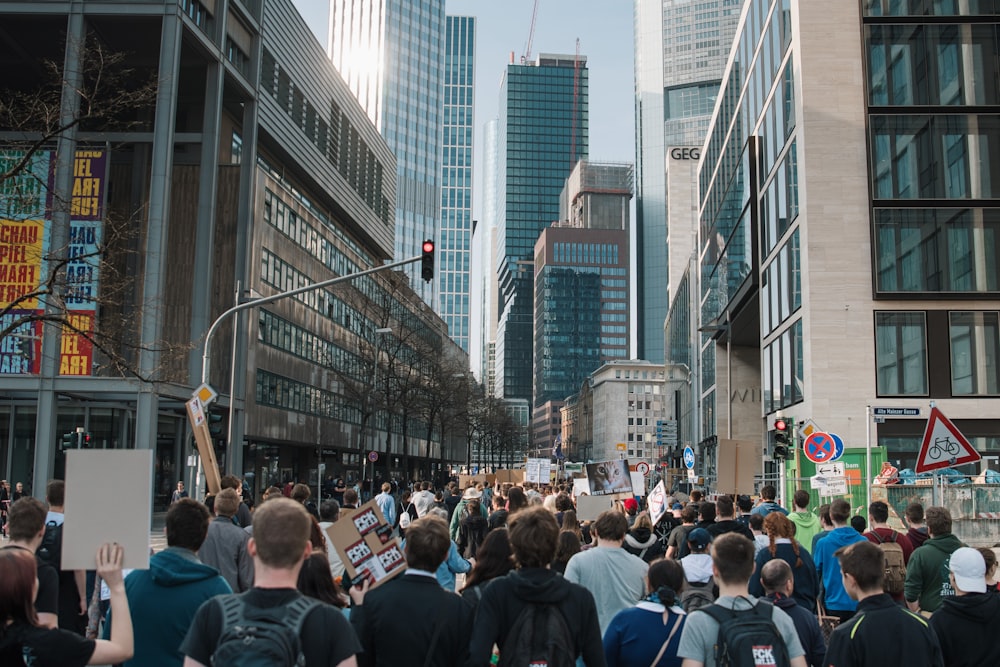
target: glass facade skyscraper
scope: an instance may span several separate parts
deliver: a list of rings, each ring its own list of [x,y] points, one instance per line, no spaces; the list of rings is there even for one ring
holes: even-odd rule
[[[639,358],[664,363],[664,324],[670,301],[679,286],[670,284],[670,261],[687,264],[687,257],[679,258],[670,253],[666,213],[668,196],[664,172],[667,148],[674,146],[701,146],[704,142],[721,79],[740,12],[741,0],[635,0],[635,30],[636,164],[637,186],[636,221],[638,310],[636,323]]]
[[[448,325],[451,338],[465,350],[469,352],[470,316],[470,264],[472,241],[472,191],[474,107],[474,68],[476,19],[472,17],[447,16],[445,53],[441,209],[441,232],[437,239],[437,260],[438,302],[436,310]]]
[[[446,36],[445,0],[331,0],[328,52],[334,64],[375,123],[396,157],[397,181],[395,259],[403,259],[419,254],[422,240],[440,236],[444,75]],[[405,267],[411,286],[432,307],[438,308],[437,290],[439,279],[426,283],[420,277],[420,266],[416,263]]]
[[[498,148],[497,231],[497,268],[500,298],[496,353],[498,395],[508,398],[522,398],[531,401],[532,382],[533,274],[532,265],[535,243],[542,229],[558,219],[560,193],[575,162],[588,156],[588,73],[585,56],[539,54],[535,62],[508,65],[501,89]]]

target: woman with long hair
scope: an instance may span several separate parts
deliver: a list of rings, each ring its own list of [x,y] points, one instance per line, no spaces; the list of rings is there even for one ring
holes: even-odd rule
[[[507,501],[508,521],[518,512],[529,507],[529,502],[523,488],[514,485],[508,492]]]
[[[565,573],[566,566],[571,557],[581,551],[581,543],[576,534],[569,530],[561,530],[558,537],[556,554],[551,566],[552,569],[562,574]]]
[[[328,559],[324,553],[314,551],[309,557],[305,559],[299,573],[297,584],[297,588],[303,595],[314,598],[338,608],[343,609],[347,606],[348,601],[340,591],[331,574]]]
[[[685,582],[684,570],[678,561],[659,559],[650,564],[646,579],[648,596],[633,607],[618,612],[611,621],[603,637],[604,652],[608,667],[639,665],[650,665],[656,667],[680,667],[682,660],[677,653],[686,616],[679,604],[681,592]]]
[[[581,544],[584,542],[584,535],[580,523],[577,518],[577,513],[573,508],[563,513],[561,530],[571,532],[577,537]]]
[[[769,544],[758,552],[755,561],[755,569],[749,584],[749,593],[760,598],[765,594],[760,581],[761,570],[766,563],[775,558],[780,558],[786,561],[792,569],[794,583],[793,598],[801,605],[815,614],[818,591],[818,577],[814,562],[809,552],[794,538],[795,526],[785,515],[779,512],[771,512],[764,517],[764,527]]]
[[[482,596],[483,589],[492,579],[507,575],[514,567],[514,563],[507,528],[497,528],[488,533],[478,548],[475,565],[466,577],[464,587],[460,593],[463,598],[475,607]]]
[[[104,544],[98,550],[96,560],[97,573],[107,584],[110,590],[111,631],[109,640],[89,639],[69,631],[56,628],[46,628],[39,625],[34,605],[38,587],[36,558],[32,551],[19,547],[0,548],[0,665],[11,667],[26,665],[33,667],[68,667],[121,663],[133,657],[134,649],[131,616],[122,575],[123,549],[120,545]]]

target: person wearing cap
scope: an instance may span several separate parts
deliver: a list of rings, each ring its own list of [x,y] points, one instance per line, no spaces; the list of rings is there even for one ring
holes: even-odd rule
[[[708,550],[712,541],[712,535],[704,528],[696,527],[688,533],[686,540],[690,552],[679,560],[684,569],[686,581],[696,584],[712,581],[712,560]]]
[[[945,664],[950,666],[979,665],[1000,665],[1000,643],[996,640],[1000,632],[1000,597],[987,592],[985,559],[977,549],[962,547],[952,553],[948,563],[949,581],[956,595],[942,599],[941,607],[931,616],[930,623],[940,642]]]
[[[456,505],[455,510],[450,518],[449,529],[452,541],[458,541],[458,535],[462,520],[467,516],[466,506],[469,500],[475,500],[479,501],[479,508],[484,518],[489,519],[489,514],[487,508],[481,503],[482,493],[476,486],[470,486],[464,492],[462,498]]]
[[[630,529],[634,524],[638,514],[639,506],[635,498],[628,498],[623,501],[623,505],[628,523]]]
[[[871,665],[905,665],[909,667],[942,667],[944,663],[938,639],[927,620],[895,603],[889,595],[883,592],[885,561],[883,552],[878,546],[863,538],[858,542],[840,547],[835,552],[844,589],[856,605],[856,613],[839,624],[831,635],[823,664],[827,667],[859,667]]]

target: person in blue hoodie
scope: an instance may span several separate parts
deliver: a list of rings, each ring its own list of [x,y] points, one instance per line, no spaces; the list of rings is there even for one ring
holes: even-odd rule
[[[186,497],[172,504],[166,514],[166,533],[168,548],[152,556],[148,570],[135,570],[125,578],[125,587],[133,624],[135,652],[132,659],[124,663],[124,667],[181,667],[185,659],[179,648],[198,609],[203,602],[217,595],[233,593],[230,587],[218,570],[201,562],[196,555],[207,534],[211,516],[205,505]]]
[[[842,622],[852,617],[857,609],[857,602],[849,596],[843,585],[840,564],[835,554],[838,549],[856,542],[867,541],[867,539],[848,524],[851,513],[851,505],[841,498],[831,502],[830,515],[834,529],[816,543],[815,552],[813,556],[818,576],[822,582],[825,593],[825,607],[829,615],[837,616]]]

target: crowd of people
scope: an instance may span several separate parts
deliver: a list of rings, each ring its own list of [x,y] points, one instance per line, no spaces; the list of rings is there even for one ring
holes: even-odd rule
[[[571,484],[449,484],[439,489],[424,481],[405,489],[386,483],[373,501],[402,543],[407,569],[375,588],[365,576],[351,581],[327,530],[361,502],[350,487],[316,505],[306,484],[267,488],[255,506],[237,477],[227,476],[219,493],[198,503],[179,484],[165,518],[167,548],[152,555],[148,570],[122,571],[123,549],[114,543],[99,547],[94,572],[63,571],[59,559],[65,487],[59,480],[47,485],[46,503],[27,495],[10,504],[5,525],[9,538],[0,549],[0,665],[36,667],[111,664],[131,666],[318,665],[512,665],[706,666],[755,664],[820,667],[890,664],[916,666],[1000,664],[1000,598],[997,594],[997,561],[992,549],[967,547],[953,534],[949,510],[912,503],[905,511],[906,533],[893,529],[885,502],[870,503],[866,520],[843,498],[812,508],[809,492],[797,491],[786,509],[771,486],[762,487],[757,503],[747,496],[692,494],[675,500],[663,515],[649,513],[637,496],[617,499],[591,520],[579,520]]]

